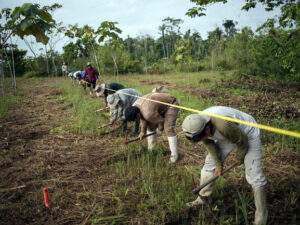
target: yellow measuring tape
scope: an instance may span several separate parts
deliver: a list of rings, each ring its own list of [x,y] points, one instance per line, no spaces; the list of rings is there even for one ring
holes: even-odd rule
[[[119,90],[119,93],[130,96],[135,97],[153,102],[170,106],[188,111],[198,113],[207,115],[213,117],[218,118],[229,121],[242,124],[248,125],[253,127],[257,127],[261,129],[277,133],[294,137],[300,138],[300,133],[295,132],[282,129],[260,124],[248,122],[243,120],[235,119],[230,117],[222,116],[210,113],[205,112],[198,110],[182,106],[171,104],[147,98],[129,94],[121,91],[122,89]],[[107,88],[104,88],[111,91],[116,92],[115,90]]]

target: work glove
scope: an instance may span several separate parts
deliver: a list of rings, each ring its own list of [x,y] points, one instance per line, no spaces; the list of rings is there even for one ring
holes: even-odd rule
[[[138,137],[140,141],[144,139],[145,138],[145,134],[142,132],[141,132]]]

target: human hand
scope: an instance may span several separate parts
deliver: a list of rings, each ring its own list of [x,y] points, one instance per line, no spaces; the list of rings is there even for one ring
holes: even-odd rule
[[[141,142],[145,137],[145,134],[141,132],[138,137]]]
[[[243,161],[237,160],[236,158],[235,162],[238,166],[243,164]]]
[[[222,174],[222,168],[216,168],[214,172],[214,175],[217,176],[221,176]]]

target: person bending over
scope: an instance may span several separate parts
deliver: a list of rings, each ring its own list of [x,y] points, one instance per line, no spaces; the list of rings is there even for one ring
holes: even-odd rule
[[[183,131],[187,139],[194,143],[202,141],[209,153],[206,157],[204,165],[201,171],[200,185],[207,181],[215,175],[219,176],[222,174],[223,162],[232,151],[236,149],[236,163],[245,165],[245,173],[247,182],[251,185],[254,192],[254,200],[256,208],[255,217],[255,224],[257,225],[266,224],[268,214],[266,204],[266,191],[265,186],[267,182],[262,170],[262,158],[260,132],[259,128],[227,121],[219,118],[212,117],[202,114],[191,114],[184,119],[182,126]],[[251,116],[238,110],[232,108],[220,106],[215,106],[202,111],[217,115],[229,117],[249,122],[256,123],[255,119]],[[209,197],[213,191],[214,183],[211,183],[200,191],[200,196]],[[204,203],[199,196],[195,201],[187,203],[188,207],[199,205]]]
[[[143,139],[146,133],[148,134],[154,132],[155,130],[159,133],[165,130],[166,135],[168,136],[168,140],[171,153],[169,163],[175,163],[178,159],[177,136],[176,138],[175,126],[178,113],[179,109],[175,107],[169,106],[164,104],[151,101],[154,100],[175,105],[179,105],[179,104],[176,98],[166,93],[152,93],[144,96],[135,102],[132,107],[128,107],[125,111],[125,119],[128,121],[135,121],[140,119],[141,127],[141,131],[139,135],[140,139]],[[152,150],[157,142],[157,136],[155,133],[154,135],[147,137],[148,146],[148,150]]]

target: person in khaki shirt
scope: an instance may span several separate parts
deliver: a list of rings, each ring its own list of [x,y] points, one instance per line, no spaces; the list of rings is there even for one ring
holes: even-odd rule
[[[146,133],[148,134],[154,132],[156,128],[157,133],[164,131],[168,137],[169,146],[171,151],[171,155],[169,163],[173,163],[177,161],[178,157],[177,140],[175,129],[176,121],[179,109],[174,107],[159,103],[151,101],[152,100],[176,105],[180,105],[179,104],[176,98],[166,93],[152,93],[144,96],[135,102],[132,107],[128,107],[125,111],[125,117],[127,121],[134,121],[140,119],[140,125],[141,131],[139,135],[140,139],[143,139]],[[155,145],[157,141],[156,133],[154,135],[147,137],[148,145],[148,150],[152,150]]]
[[[235,160],[238,165],[245,163],[245,173],[247,182],[251,185],[254,192],[254,200],[256,209],[254,222],[256,225],[261,224],[266,224],[268,212],[266,205],[266,191],[265,186],[267,182],[262,170],[262,157],[261,148],[260,131],[258,128],[242,124],[235,123],[202,114],[192,114],[186,117],[182,125],[182,128],[187,139],[194,143],[202,141],[207,149],[209,153],[206,157],[204,166],[201,171],[201,175],[200,184],[203,184],[215,175],[221,176],[222,172],[223,162],[232,151],[236,150]],[[256,123],[253,117],[243,112],[232,108],[220,106],[214,106],[203,111],[211,114],[229,117],[253,123]],[[213,190],[214,183],[211,183],[200,191],[200,196],[209,197]],[[187,203],[188,207],[196,206],[204,203],[202,199],[199,196],[195,201]]]

